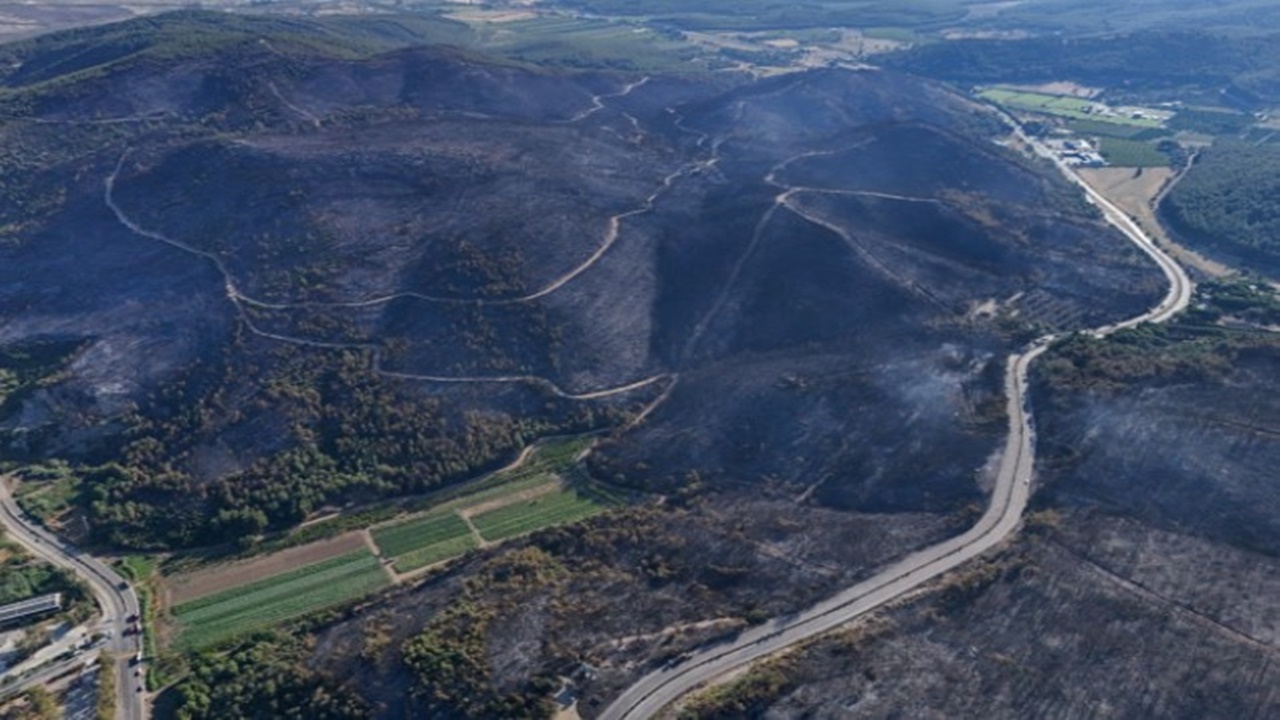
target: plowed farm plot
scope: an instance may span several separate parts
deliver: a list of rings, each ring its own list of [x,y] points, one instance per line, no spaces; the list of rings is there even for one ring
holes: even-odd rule
[[[182,605],[203,597],[272,577],[295,568],[320,562],[355,552],[365,547],[365,541],[359,532],[351,532],[336,537],[237,562],[215,566],[193,572],[170,576],[165,583],[169,589],[168,604],[172,606]]]

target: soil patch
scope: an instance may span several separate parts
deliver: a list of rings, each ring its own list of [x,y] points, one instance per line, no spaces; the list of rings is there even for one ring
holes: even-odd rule
[[[1147,168],[1137,176],[1132,168],[1093,168],[1079,170],[1079,174],[1087,183],[1114,203],[1129,215],[1135,217],[1142,228],[1156,239],[1180,261],[1212,277],[1220,277],[1230,274],[1231,269],[1223,264],[1215,262],[1175,242],[1156,218],[1153,207],[1168,185],[1176,181],[1175,172],[1170,168]]]
[[[365,540],[360,532],[354,531],[336,537],[296,547],[245,561],[222,565],[192,573],[174,576],[166,580],[169,595],[170,607],[218,592],[267,578],[294,568],[323,561],[359,550],[365,546]]]

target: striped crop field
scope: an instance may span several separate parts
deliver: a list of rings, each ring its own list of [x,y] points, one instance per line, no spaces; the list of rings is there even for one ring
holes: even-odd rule
[[[182,650],[195,650],[358,598],[386,587],[391,580],[375,556],[367,549],[290,570],[278,575],[177,605],[172,611],[180,630],[174,646]]]
[[[524,500],[474,516],[472,520],[485,540],[490,542],[524,534],[555,525],[579,521],[606,510],[607,506],[570,488],[564,488],[555,492],[544,494],[528,500]]]

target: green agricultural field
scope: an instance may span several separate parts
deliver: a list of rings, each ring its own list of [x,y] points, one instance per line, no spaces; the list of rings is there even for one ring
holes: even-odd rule
[[[1108,137],[1101,137],[1098,150],[1111,165],[1121,167],[1161,167],[1170,165],[1170,158],[1157,150],[1153,144],[1139,141]]]
[[[474,516],[472,520],[485,541],[495,541],[531,532],[554,525],[578,521],[605,510],[606,506],[571,489],[564,489]]]
[[[435,564],[459,556],[476,547],[477,542],[474,536],[469,533],[464,536],[449,539],[425,546],[396,557],[394,561],[395,570],[400,573],[405,573]]]
[[[173,613],[179,623],[180,631],[175,646],[181,650],[199,649],[328,607],[352,600],[381,589],[389,584],[389,578],[373,554],[365,550],[295,569],[277,576],[184,603],[174,608]]]
[[[1018,91],[1000,88],[988,88],[979,92],[978,96],[1008,108],[1041,113],[1075,120],[1088,121],[1141,128],[1161,128],[1163,123],[1153,119],[1099,115],[1085,110],[1095,103],[1086,99],[1050,95],[1039,93]]]
[[[478,502],[504,496],[549,482],[572,466],[577,456],[591,444],[592,438],[580,436],[546,442],[536,447],[529,458],[518,468],[494,473],[472,482],[432,493],[410,508],[416,511],[429,511],[433,514],[474,506]]]
[[[505,498],[513,498],[512,505],[501,508],[536,506],[537,501],[523,502],[513,499],[518,494],[561,481],[559,476],[573,466],[576,458],[592,441],[588,438],[580,437],[546,443],[536,448],[523,465],[517,469],[498,473],[465,487],[464,491],[450,496],[437,495],[425,513],[404,521],[374,528],[372,534],[382,556],[392,558],[397,572],[404,573],[457,557],[476,547],[479,543],[460,513],[485,503],[503,504]],[[619,498],[597,491],[596,509],[621,502]],[[536,520],[534,529],[559,522],[568,522],[586,516],[571,512],[564,520]],[[519,530],[514,533],[486,536],[485,540],[497,540],[527,531]],[[557,490],[550,495],[561,495],[571,491]]]
[[[451,512],[446,514],[433,514],[398,524],[376,529],[372,533],[377,546],[384,556],[398,557],[423,548],[469,536],[471,531],[464,519]]]

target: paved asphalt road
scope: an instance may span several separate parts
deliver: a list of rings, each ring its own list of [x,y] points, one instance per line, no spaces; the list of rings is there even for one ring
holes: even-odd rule
[[[139,614],[139,606],[136,595],[123,578],[107,565],[64,542],[55,535],[28,521],[13,499],[5,481],[0,478],[0,521],[10,539],[20,544],[32,554],[53,564],[70,570],[89,585],[103,613],[100,629],[112,631],[112,637],[104,648],[115,656],[117,668],[117,717],[123,720],[143,720],[146,716],[146,707],[141,693],[137,692],[138,682],[133,675],[131,660],[139,651],[139,635],[124,635],[127,617]],[[34,679],[40,681],[51,679],[82,664],[86,658],[81,656],[58,663],[39,673]],[[28,680],[22,685],[35,684]]]
[[[1026,396],[1028,367],[1057,338],[1051,334],[1034,342],[1026,351],[1009,357],[1005,384],[1010,427],[990,505],[980,520],[965,533],[904,558],[870,578],[799,613],[773,620],[744,632],[731,641],[699,651],[676,664],[652,672],[626,690],[601,715],[602,720],[637,720],[651,717],[688,692],[731,671],[837,627],[912,590],[992,548],[1017,529],[1028,498],[1034,462],[1034,435]],[[1193,285],[1180,266],[1159,249],[1128,216],[1086,184],[1049,151],[1017,131],[1019,136],[1041,155],[1052,160],[1068,179],[1081,187],[1106,218],[1158,264],[1170,282],[1169,293],[1156,307],[1137,317],[1092,331],[1099,337],[1144,322],[1164,322],[1188,304]]]

